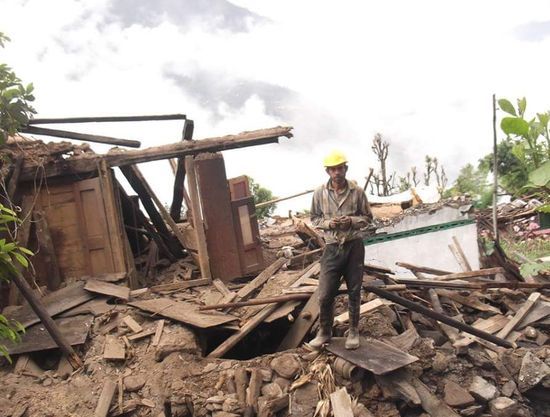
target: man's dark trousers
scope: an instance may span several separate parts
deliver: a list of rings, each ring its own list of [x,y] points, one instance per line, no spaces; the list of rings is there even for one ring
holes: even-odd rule
[[[358,328],[359,317],[365,248],[362,239],[358,238],[347,242],[340,246],[336,243],[327,245],[321,259],[321,267],[319,283],[320,322],[321,328],[330,332],[332,328],[334,316],[334,301],[341,283],[341,277],[343,276],[348,289],[348,300],[350,319],[349,328]]]

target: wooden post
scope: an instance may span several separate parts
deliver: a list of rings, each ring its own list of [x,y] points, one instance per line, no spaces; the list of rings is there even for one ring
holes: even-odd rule
[[[191,203],[191,207],[193,219],[193,228],[195,233],[198,251],[200,269],[202,278],[212,278],[211,274],[204,227],[200,205],[197,181],[195,171],[195,162],[193,157],[187,156],[185,159],[185,164],[189,191]]]
[[[67,358],[71,365],[75,370],[83,366],[83,363],[80,358],[65,339],[56,324],[48,313],[40,300],[35,295],[27,282],[18,274],[12,274],[11,278],[23,296],[44,325],[49,334],[59,347],[62,352]]]
[[[175,171],[175,177],[172,202],[170,210],[170,215],[174,221],[178,222],[181,218],[180,214],[181,212],[184,195],[185,179],[186,171],[184,158],[178,158]],[[187,141],[192,140],[194,129],[194,124],[193,120],[189,120],[185,120],[182,135],[182,140]],[[171,158],[170,161],[174,161]]]

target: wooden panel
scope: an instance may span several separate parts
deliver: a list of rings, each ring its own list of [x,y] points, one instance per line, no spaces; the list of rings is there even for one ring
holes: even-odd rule
[[[42,324],[37,324],[26,330],[19,343],[6,343],[7,349],[10,355],[18,354],[57,348],[58,346],[45,329]],[[90,328],[93,320],[93,315],[87,315],[68,318],[63,318],[55,320],[57,325],[60,330],[63,337],[71,346],[83,344],[86,340]]]
[[[78,201],[76,202],[80,204],[80,213],[81,229],[83,232],[82,238],[86,240],[86,248],[88,252],[88,258],[89,266],[92,275],[109,272],[115,272],[113,256],[107,224],[105,210],[101,196],[101,192],[98,178],[88,180],[80,181],[75,184]]]
[[[216,312],[202,313],[198,311],[198,306],[190,303],[180,302],[165,298],[158,298],[149,300],[130,302],[128,305],[185,323],[201,328],[207,328],[216,326],[236,320],[236,317],[221,313]]]
[[[221,154],[200,154],[195,159],[195,168],[205,230],[211,273],[212,277],[227,281],[242,276],[237,243],[231,210],[230,194],[226,176],[224,160]]]
[[[257,220],[255,213],[255,207],[253,197],[249,197],[231,202],[237,242],[239,250],[239,258],[243,274],[251,274],[263,269],[264,265],[264,261]],[[243,212],[247,214],[243,216]]]
[[[39,197],[38,204],[45,214],[49,227],[54,249],[62,279],[65,280],[70,277],[79,277],[88,273],[88,263],[85,256],[84,242],[81,238],[80,224],[78,214],[78,210],[72,183],[66,184],[53,184],[41,190]],[[39,268],[36,275],[40,275],[42,272]],[[39,253],[36,257],[40,257]]]
[[[84,282],[77,282],[47,295],[42,298],[41,301],[50,316],[54,316],[81,304],[95,297],[95,295],[84,290]],[[6,316],[10,319],[16,320],[26,328],[41,321],[28,304],[19,308],[12,313]]]
[[[241,199],[247,197],[251,196],[249,185],[249,181],[247,176],[240,176],[238,177],[232,178],[228,180],[231,198],[232,201]]]

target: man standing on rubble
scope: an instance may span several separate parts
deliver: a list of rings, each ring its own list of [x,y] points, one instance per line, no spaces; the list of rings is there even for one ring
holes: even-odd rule
[[[314,226],[322,231],[326,242],[326,246],[321,259],[321,267],[319,281],[320,327],[317,336],[309,343],[313,348],[319,349],[331,340],[334,317],[334,303],[343,275],[348,291],[349,329],[345,345],[346,349],[357,349],[360,344],[358,328],[364,258],[365,251],[363,241],[364,231],[374,218],[365,193],[355,182],[347,180],[346,175],[348,169],[346,156],[341,151],[334,151],[324,158],[325,169],[330,178],[327,183],[316,189],[313,196],[311,211],[311,219]]]

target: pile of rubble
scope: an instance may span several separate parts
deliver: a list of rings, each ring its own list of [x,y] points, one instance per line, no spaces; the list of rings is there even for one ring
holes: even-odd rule
[[[363,346],[357,351],[342,350],[342,339],[347,329],[347,295],[338,295],[333,341],[321,352],[310,351],[306,343],[316,330],[318,309],[316,294],[320,250],[312,247],[313,242],[303,239],[304,229],[297,219],[280,220],[261,232],[270,265],[251,281],[226,283],[198,278],[195,266],[186,259],[173,264],[157,277],[158,284],[132,291],[121,282],[125,275],[107,274],[71,284],[41,299],[69,341],[76,346],[85,366],[75,371],[60,354],[29,307],[8,308],[5,314],[22,322],[28,329],[21,343],[9,346],[15,365],[4,364],[0,370],[3,392],[0,402],[1,416],[197,416],[234,417],[242,415],[343,416],[535,416],[550,415],[547,399],[550,394],[550,298],[545,294],[550,284],[544,277],[530,283],[518,282],[499,267],[457,273],[401,263],[416,276],[414,280],[394,272],[391,267],[366,265],[360,325]],[[451,319],[443,323],[426,314],[426,309]]]

